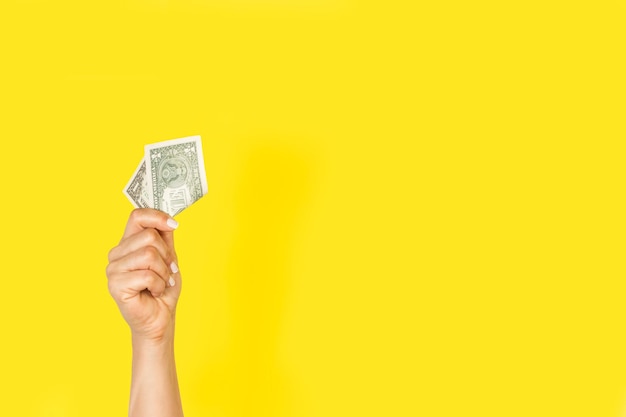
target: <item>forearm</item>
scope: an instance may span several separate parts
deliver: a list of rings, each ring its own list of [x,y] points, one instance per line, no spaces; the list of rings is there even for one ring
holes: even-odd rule
[[[133,346],[132,377],[129,410],[129,417],[182,417],[183,414],[175,364],[173,331],[171,336],[160,342],[147,342],[133,335]]]

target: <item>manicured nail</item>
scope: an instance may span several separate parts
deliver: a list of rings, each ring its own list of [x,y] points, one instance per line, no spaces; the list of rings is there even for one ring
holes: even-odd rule
[[[168,218],[167,222],[165,223],[171,228],[176,229],[178,226],[179,225],[177,221],[172,218]]]
[[[169,279],[169,283],[172,288],[175,284],[175,281],[174,281],[173,277],[170,277]]]
[[[179,269],[175,262],[173,262],[170,264],[171,272],[175,274],[179,272]]]

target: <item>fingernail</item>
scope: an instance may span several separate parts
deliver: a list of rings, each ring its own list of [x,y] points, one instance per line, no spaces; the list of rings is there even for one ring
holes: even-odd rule
[[[171,272],[175,274],[179,272],[179,269],[175,262],[173,262],[170,264]]]
[[[170,276],[169,281],[170,286],[172,286],[172,288],[175,284],[175,282],[172,276],[171,278]]]
[[[177,221],[172,218],[168,218],[167,222],[165,223],[171,228],[176,229],[178,226],[179,225]]]

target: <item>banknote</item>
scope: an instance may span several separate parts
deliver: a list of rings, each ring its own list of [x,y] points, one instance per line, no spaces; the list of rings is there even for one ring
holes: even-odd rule
[[[193,136],[146,145],[144,158],[146,172],[147,192],[153,208],[163,211],[174,216],[192,204],[206,194],[208,190],[200,136]]]
[[[153,205],[149,191],[146,172],[146,166],[145,159],[142,159],[128,183],[123,190],[124,193],[136,208],[151,208]]]

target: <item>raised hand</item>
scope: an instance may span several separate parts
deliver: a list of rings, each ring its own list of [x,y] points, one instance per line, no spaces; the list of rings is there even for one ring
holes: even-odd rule
[[[121,241],[109,253],[109,264],[106,271],[108,278],[109,291],[115,300],[124,318],[130,326],[134,339],[138,338],[147,341],[159,341],[167,337],[173,337],[173,330],[176,306],[181,290],[181,276],[177,265],[178,261],[174,247],[173,232],[179,224],[164,212],[152,209],[136,209],[131,214]]]

